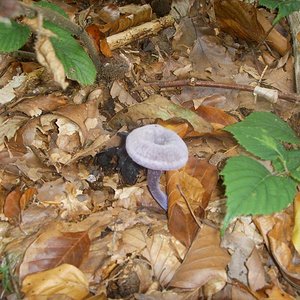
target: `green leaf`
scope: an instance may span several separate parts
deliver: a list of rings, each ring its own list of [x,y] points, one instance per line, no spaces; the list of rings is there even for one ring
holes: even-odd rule
[[[260,0],[259,3],[261,5],[266,7],[270,9],[274,9],[278,8],[278,13],[276,17],[273,22],[273,24],[276,24],[280,19],[289,15],[293,12],[296,11],[300,10],[300,0]]]
[[[273,161],[273,165],[277,172],[284,172],[288,171],[290,176],[296,180],[300,182],[300,150],[291,150],[287,151],[287,149],[283,161],[279,160]]]
[[[29,27],[20,24],[12,20],[10,25],[8,24],[0,22],[0,51],[5,52],[12,52],[17,50],[24,46],[26,42],[27,42],[31,33]]]
[[[70,79],[78,81],[80,84],[87,85],[91,84],[95,81],[96,75],[96,69],[92,61],[79,43],[73,38],[69,32],[57,26],[52,23],[45,21],[44,26],[45,28],[50,30],[56,34],[56,37],[51,37],[50,39],[54,48],[56,55],[63,65],[67,76]]]
[[[226,186],[227,206],[227,210],[223,225],[222,232],[226,229],[232,219],[238,216],[246,215],[269,214],[280,211],[288,206],[292,202],[295,195],[297,183],[293,179],[286,177],[274,176],[261,164],[253,159],[243,156],[231,158],[228,160],[225,167],[221,173],[224,177],[224,183]]]
[[[283,157],[285,150],[280,142],[286,142],[294,144],[300,144],[300,140],[289,126],[282,120],[274,114],[267,112],[254,112],[241,122],[225,127],[225,130],[231,132],[237,140],[246,150],[263,159],[270,160],[276,160],[278,156]]]
[[[60,7],[54,4],[47,1],[40,1],[33,4],[40,7],[48,8],[62,15],[67,18],[68,18],[68,16],[64,10]]]

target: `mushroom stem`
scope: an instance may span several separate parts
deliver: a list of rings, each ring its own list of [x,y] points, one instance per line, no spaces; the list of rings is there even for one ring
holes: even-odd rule
[[[153,197],[163,209],[167,211],[168,205],[168,199],[166,194],[160,189],[160,185],[159,185],[162,172],[161,170],[156,170],[148,169],[147,176],[147,181],[148,187],[150,192]]]

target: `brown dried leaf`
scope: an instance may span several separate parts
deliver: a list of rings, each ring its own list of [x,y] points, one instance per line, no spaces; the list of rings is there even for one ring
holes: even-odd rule
[[[20,199],[22,195],[22,194],[19,188],[16,188],[16,189],[9,193],[6,198],[3,211],[5,216],[12,221],[14,221],[19,222],[20,220],[21,207],[20,206]]]
[[[179,187],[194,212],[198,208],[203,196],[204,192],[203,186],[199,180],[187,174],[184,170],[180,171],[167,171],[167,183],[168,205],[168,224],[170,233],[185,245],[189,247],[197,233],[198,225],[194,219],[186,203],[178,188]]]
[[[61,299],[62,295],[69,297],[72,299],[76,299],[80,300],[85,298],[89,293],[89,284],[87,279],[83,273],[79,269],[72,265],[68,264],[64,264],[52,269],[27,276],[24,280],[22,284],[22,292],[24,292],[27,299],[43,299]],[[37,297],[39,298],[32,298]]]
[[[262,235],[269,250],[272,254],[277,263],[281,269],[286,275],[289,279],[294,285],[300,287],[300,268],[298,264],[294,262],[294,255],[295,255],[293,246],[291,244],[291,240],[293,225],[292,215],[286,211],[285,212],[279,213],[269,216],[254,217],[254,220]]]
[[[152,267],[154,274],[156,278],[160,282],[162,286],[166,286],[169,282],[178,267],[179,267],[180,263],[178,255],[183,255],[185,248],[177,241],[173,238],[169,236],[159,233],[154,234],[151,238],[147,235],[148,227],[146,226],[140,226],[125,230],[122,237],[123,244],[122,249],[129,253],[135,252],[140,253],[149,261]]]
[[[206,208],[212,193],[216,186],[218,178],[218,173],[216,167],[211,165],[205,161],[190,157],[188,162],[182,171],[169,171],[166,173],[167,183],[167,191],[169,200],[168,215],[168,224],[170,232],[174,236],[188,247],[192,242],[198,228],[198,226],[188,207],[184,198],[178,188],[181,190],[196,216],[203,217]]]
[[[170,283],[171,286],[182,288],[198,288],[209,282],[214,281],[218,289],[222,289],[226,282],[227,277],[225,268],[230,260],[230,257],[226,250],[225,250],[220,247],[220,240],[219,231],[208,226],[204,225],[202,229],[198,231],[198,233],[183,262],[176,272]]]
[[[272,289],[265,290],[268,296],[267,298],[263,298],[263,300],[271,299],[272,300],[295,300],[295,298],[284,291],[278,287],[277,286],[273,286]]]
[[[236,123],[237,121],[236,119],[222,110],[215,107],[209,106],[199,106],[196,111],[202,118],[211,123],[214,123],[220,125],[222,125],[218,127],[222,127]]]
[[[152,122],[156,119],[159,118],[163,120],[166,120],[174,118],[180,118],[190,123],[194,130],[200,133],[204,133],[211,132],[211,125],[195,113],[188,109],[182,107],[173,103],[166,98],[159,95],[151,95],[148,99],[141,103],[136,104],[129,107],[119,112],[110,120],[109,125],[113,128],[117,129],[125,125],[132,125],[134,126],[142,120],[146,122]]]
[[[27,275],[47,270],[58,266],[65,263],[71,264],[77,267],[81,264],[83,258],[87,256],[89,252],[90,240],[87,231],[77,232],[61,232],[59,224],[54,224],[53,226],[49,226],[46,231],[40,234],[36,240],[27,248],[23,261],[20,267],[19,275],[22,279]]]
[[[249,270],[248,273],[248,280],[251,290],[257,291],[263,288],[267,285],[266,278],[265,270],[258,252],[255,246],[251,254],[246,263],[247,269]]]
[[[31,117],[41,115],[43,111],[44,112],[51,112],[55,110],[59,107],[63,106],[67,104],[67,98],[62,95],[58,95],[51,93],[53,94],[34,96],[36,97],[26,98],[24,99],[11,110],[14,111],[18,111],[26,114]]]
[[[225,1],[223,0],[218,0],[214,2],[215,12],[217,21],[220,25],[221,29],[235,36],[239,37],[248,41],[252,41],[261,42],[265,36],[264,31],[257,19],[257,14],[255,6],[238,0]]]
[[[24,193],[22,195],[19,201],[20,205],[20,209],[23,210],[24,210],[26,206],[32,198],[37,192],[37,189],[35,188],[30,188],[26,189]]]

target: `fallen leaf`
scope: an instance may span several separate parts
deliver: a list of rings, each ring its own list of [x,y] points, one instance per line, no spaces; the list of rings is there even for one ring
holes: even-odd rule
[[[12,221],[18,223],[20,220],[21,209],[20,204],[20,199],[22,195],[22,194],[19,188],[16,188],[16,189],[9,193],[6,197],[4,207],[3,209],[4,213],[5,216]]]
[[[68,84],[65,78],[66,76],[65,71],[63,65],[60,60],[56,57],[55,51],[50,40],[50,36],[53,36],[53,34],[50,30],[43,29],[43,31],[47,31],[47,34],[42,34],[40,30],[39,29],[40,34],[38,34],[35,46],[37,58],[38,62],[43,66],[50,69],[53,74],[54,78],[54,80],[58,83],[59,83],[62,88],[65,89],[67,88]]]
[[[236,119],[222,110],[218,108],[210,106],[201,106],[196,109],[197,114],[201,116],[202,118],[211,123],[216,123],[214,124],[223,125],[220,127],[222,127],[236,123],[237,121]]]
[[[125,230],[122,236],[123,245],[121,249],[127,253],[131,253],[135,252],[140,253],[148,260],[151,265],[155,278],[159,281],[162,286],[166,286],[168,284],[176,270],[179,267],[180,263],[178,256],[178,254],[182,256],[185,251],[185,247],[181,245],[178,241],[171,237],[163,234],[157,233],[150,237],[147,235],[148,227],[146,226],[139,226]]]
[[[123,110],[118,113],[110,120],[109,125],[113,128],[119,128],[126,124],[136,126],[136,124],[142,120],[149,121],[153,121],[157,118],[164,120],[175,118],[180,118],[187,121],[192,125],[194,130],[200,133],[204,133],[211,132],[211,125],[195,113],[191,111],[173,103],[166,98],[159,95],[151,95],[148,99],[141,103],[133,105]]]
[[[200,206],[204,191],[203,187],[200,181],[186,173],[184,170],[180,171],[167,171],[167,183],[168,205],[168,224],[170,233],[180,241],[187,247],[190,246],[197,232],[198,226],[185,201],[181,193],[183,193],[193,212]]]
[[[292,239],[293,244],[298,253],[300,254],[300,193],[297,193],[297,194],[294,201],[294,212],[295,216],[293,232]]]
[[[261,259],[258,252],[256,248],[254,246],[253,250],[246,263],[246,266],[248,270],[248,279],[249,285],[251,290],[256,291],[257,291],[267,286],[266,275]]]
[[[168,206],[168,226],[171,234],[179,240],[185,245],[189,247],[193,240],[199,227],[186,203],[187,200],[196,217],[203,217],[212,193],[216,187],[218,179],[218,173],[216,167],[211,165],[205,161],[190,157],[185,167],[181,170],[169,171],[166,173],[167,191],[169,201]]]
[[[26,299],[42,299],[39,297],[48,297],[44,299],[53,299],[56,297],[55,299],[60,299],[63,295],[75,300],[87,299],[85,298],[89,293],[89,284],[87,279],[83,273],[79,269],[72,265],[68,264],[62,264],[55,268],[45,271],[26,276],[22,284],[22,292],[25,293]]]
[[[243,2],[236,0],[229,1],[219,0],[214,2],[214,5],[216,17],[217,20],[220,25],[221,29],[235,36],[239,37],[248,41],[252,41],[261,42],[265,38],[265,34],[263,29],[257,19],[256,9],[254,5]]]
[[[220,246],[220,236],[219,231],[210,227],[204,225],[199,231],[183,262],[174,275],[170,283],[170,286],[181,288],[186,288],[190,289],[194,288],[198,288],[206,284],[213,280],[218,288],[214,293],[223,288],[226,283],[227,277],[225,269],[230,259],[230,257],[226,250],[222,249]]]
[[[20,278],[24,279],[24,277],[33,273],[41,272],[58,266],[65,263],[71,264],[78,267],[81,263],[84,257],[88,255],[90,244],[90,240],[87,231],[77,232],[61,232],[59,224],[54,224],[50,226],[38,236],[38,237],[26,250],[20,269],[19,274]]]

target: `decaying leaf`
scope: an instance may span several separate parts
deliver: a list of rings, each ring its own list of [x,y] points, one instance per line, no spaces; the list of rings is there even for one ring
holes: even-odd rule
[[[219,231],[205,225],[204,225],[198,233],[183,262],[174,275],[170,283],[171,286],[182,288],[197,288],[209,283],[214,283],[216,289],[213,291],[216,292],[224,287],[227,277],[225,269],[230,257],[226,250],[222,249],[220,246],[220,240]]]
[[[166,286],[169,282],[173,276],[173,275],[180,264],[178,254],[182,256],[186,249],[177,241],[173,238],[162,233],[157,233],[151,236],[147,235],[148,228],[145,226],[133,227],[135,228],[128,229],[123,233],[122,237],[123,245],[121,249],[127,253],[131,253],[133,252],[140,253],[148,260],[151,265],[155,278],[159,281],[162,286]]]
[[[21,210],[20,203],[20,199],[22,194],[18,187],[17,189],[16,189],[8,194],[5,201],[4,209],[4,215],[8,218],[12,220],[19,221]]]
[[[173,103],[164,97],[157,95],[152,95],[145,101],[141,103],[133,105],[125,110],[119,112],[110,120],[109,125],[114,128],[119,128],[125,124],[130,125],[134,125],[141,121],[145,121],[150,122],[158,118],[165,120],[173,118],[180,118],[185,120],[192,125],[194,130],[200,133],[206,133],[211,131],[211,125],[195,113],[191,111]]]
[[[49,227],[39,235],[37,239],[27,248],[23,261],[20,267],[19,276],[23,279],[28,275],[35,273],[44,271],[59,266],[64,263],[71,264],[78,267],[84,258],[88,255],[90,244],[90,240],[87,231],[77,232],[61,232],[59,224],[55,224]]]
[[[203,217],[206,208],[210,199],[212,193],[216,186],[218,178],[217,169],[205,161],[190,157],[188,163],[182,170],[170,171],[166,172],[167,184],[167,191],[169,200],[168,215],[169,219],[168,224],[170,232],[179,240],[189,247],[193,240],[199,227],[194,218],[197,217]],[[186,201],[188,201],[190,209],[187,204]],[[191,207],[192,213],[190,210]]]
[[[292,229],[293,223],[291,215],[287,212],[283,212],[268,216],[264,216],[256,217],[254,220],[264,238],[266,244],[280,268],[294,285],[300,286],[300,269],[298,264],[294,263],[294,259],[293,248],[291,247]]]
[[[55,268],[45,271],[29,275],[25,278],[22,284],[22,292],[24,292],[27,299],[39,299],[36,297],[42,297],[46,299],[57,297],[57,299],[61,299],[62,295],[72,299],[77,300],[85,299],[89,292],[89,286],[88,281],[84,274],[80,270],[74,266],[69,264],[61,264]]]

